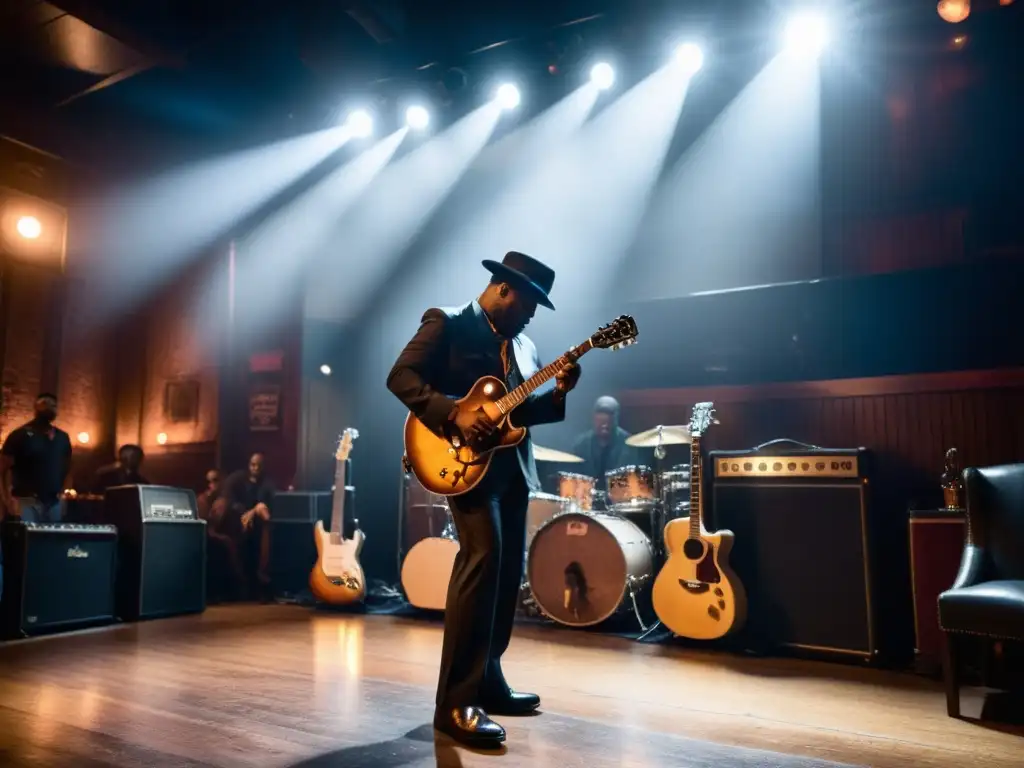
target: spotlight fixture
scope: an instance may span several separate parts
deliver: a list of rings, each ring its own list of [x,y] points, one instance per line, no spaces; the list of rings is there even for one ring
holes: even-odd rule
[[[811,13],[802,13],[792,18],[787,25],[785,32],[785,39],[787,48],[796,53],[809,56],[816,56],[820,54],[828,42],[828,26],[824,18],[817,14]]]
[[[590,72],[590,78],[592,83],[600,90],[607,90],[614,84],[615,78],[615,74],[611,65],[605,62],[599,62],[593,66]]]
[[[971,5],[969,0],[940,0],[937,5],[937,13],[943,20],[949,23],[960,23],[967,19],[971,11]]]
[[[521,103],[521,96],[518,88],[510,82],[502,85],[498,88],[495,96],[496,100],[502,109],[509,110],[516,108]]]
[[[370,136],[373,132],[373,120],[370,114],[364,110],[357,110],[349,114],[346,124],[347,128],[353,137],[358,138],[365,138]]]
[[[420,105],[412,105],[406,110],[405,117],[407,126],[413,130],[424,130],[429,125],[430,119],[430,115],[427,109]]]
[[[39,238],[42,232],[42,226],[39,220],[33,216],[21,216],[16,223],[16,229],[19,235],[25,239],[34,240]]]
[[[704,56],[700,47],[693,43],[684,43],[677,48],[675,54],[675,62],[687,76],[692,76],[702,69],[704,60]]]
[[[330,366],[326,364],[322,364],[319,369],[321,373],[325,376],[331,376],[332,370]]]

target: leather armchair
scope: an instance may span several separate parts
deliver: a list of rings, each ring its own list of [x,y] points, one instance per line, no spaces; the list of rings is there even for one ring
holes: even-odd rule
[[[958,717],[960,713],[959,692],[959,652],[965,635],[974,635],[993,640],[1024,641],[1024,463],[983,468],[970,468],[964,471],[967,506],[967,537],[958,574],[952,587],[940,595],[938,600],[939,622],[945,637],[944,673],[949,717]]]

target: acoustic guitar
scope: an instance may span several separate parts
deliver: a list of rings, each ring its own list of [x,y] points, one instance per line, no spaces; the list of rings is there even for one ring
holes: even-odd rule
[[[746,617],[746,594],[742,584],[729,566],[729,556],[734,540],[734,534],[727,530],[710,533],[704,528],[702,517],[701,484],[701,436],[712,422],[713,404],[708,401],[694,405],[691,419],[690,516],[669,521],[664,529],[664,538],[668,559],[656,578],[652,595],[654,609],[660,621],[677,635],[698,640],[718,639],[742,627]]]
[[[618,349],[634,343],[639,333],[634,318],[625,315],[602,327],[585,341],[540,370],[510,393],[502,380],[491,376],[482,377],[476,382],[467,395],[456,402],[458,407],[484,412],[497,427],[491,434],[475,441],[465,441],[452,421],[445,424],[442,433],[434,433],[410,412],[405,424],[404,437],[407,460],[415,476],[427,491],[444,496],[453,496],[463,494],[475,488],[486,475],[495,451],[516,446],[526,436],[526,428],[513,425],[510,416],[534,391],[592,349]]]
[[[317,552],[317,561],[310,574],[309,583],[311,592],[318,601],[332,605],[344,606],[361,601],[365,596],[365,575],[358,559],[366,537],[355,522],[355,530],[352,539],[344,539],[343,532],[347,461],[350,456],[353,442],[358,436],[358,430],[350,428],[344,431],[335,454],[336,468],[330,531],[325,530],[322,521],[318,520],[314,528],[314,536]]]

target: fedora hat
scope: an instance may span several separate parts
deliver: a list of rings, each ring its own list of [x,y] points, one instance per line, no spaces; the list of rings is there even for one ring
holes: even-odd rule
[[[520,252],[509,251],[500,263],[491,259],[483,260],[482,265],[495,276],[501,280],[532,293],[541,305],[554,310],[554,306],[548,298],[555,279],[555,271],[541,262]]]

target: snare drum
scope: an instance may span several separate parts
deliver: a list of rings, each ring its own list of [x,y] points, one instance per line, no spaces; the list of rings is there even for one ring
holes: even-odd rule
[[[666,500],[666,509],[674,511],[681,503],[689,504],[691,494],[690,479],[690,465],[686,464],[674,465],[671,470],[660,474],[659,479],[661,483],[661,488]]]
[[[654,473],[650,467],[642,465],[628,465],[606,473],[608,504],[613,508],[618,505],[645,502],[653,503],[656,499],[654,479]]]
[[[559,472],[559,491],[558,495],[564,499],[574,501],[578,509],[587,510],[591,509],[596,482],[595,478],[575,473]]]

